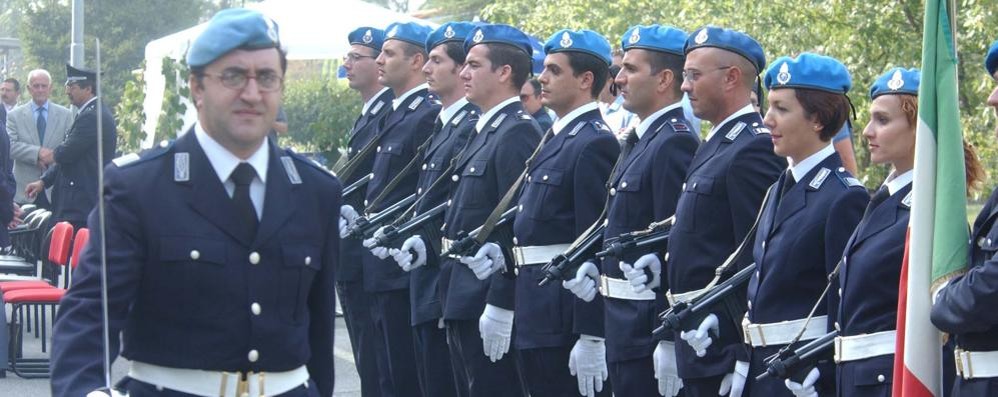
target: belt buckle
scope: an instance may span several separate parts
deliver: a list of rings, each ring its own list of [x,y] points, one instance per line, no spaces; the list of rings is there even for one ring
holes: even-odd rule
[[[955,370],[957,375],[966,379],[963,375],[962,354],[963,350],[957,347],[954,351]]]
[[[608,277],[604,275],[600,275],[600,283],[599,287],[605,297],[610,297],[609,285],[609,281]]]
[[[842,337],[835,337],[833,341],[834,349],[834,354],[833,358],[836,364],[841,363],[842,359]]]
[[[751,346],[752,344],[752,340],[749,329],[751,323],[748,318],[747,312],[743,318],[742,325],[743,336],[745,343]]]
[[[219,395],[223,397],[226,396],[228,379],[230,375],[235,375],[237,380],[235,395],[237,397],[245,397],[249,395],[249,380],[254,376],[254,372],[238,372],[230,373],[222,371]],[[256,373],[258,384],[258,392],[261,397],[265,396],[265,373],[263,372]]]
[[[512,251],[513,253],[515,263],[517,267],[524,266],[526,262],[525,256],[522,247],[513,247]]]

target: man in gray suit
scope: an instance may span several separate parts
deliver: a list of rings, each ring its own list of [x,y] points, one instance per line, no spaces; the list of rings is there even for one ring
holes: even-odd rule
[[[10,157],[14,160],[13,170],[17,186],[15,202],[21,204],[33,201],[24,194],[27,184],[39,179],[43,171],[54,163],[53,149],[61,143],[73,120],[72,112],[67,108],[49,101],[52,85],[51,75],[46,70],[37,69],[29,72],[27,88],[32,98],[30,102],[17,106],[8,114],[6,126],[11,143]],[[47,194],[39,194],[34,201],[39,207],[49,207],[50,199]]]

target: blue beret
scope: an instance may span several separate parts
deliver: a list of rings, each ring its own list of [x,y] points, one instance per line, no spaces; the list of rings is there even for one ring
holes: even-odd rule
[[[770,90],[784,88],[799,88],[820,90],[837,94],[845,94],[852,88],[851,75],[842,63],[831,57],[806,52],[800,54],[797,58],[781,57],[774,61],[765,73],[764,82],[766,88]]]
[[[998,69],[998,40],[996,40],[991,46],[987,54],[985,62],[985,66],[987,71],[992,77]]]
[[[349,33],[348,40],[351,45],[355,44],[369,47],[378,51],[380,51],[383,43],[385,34],[383,30],[371,27],[361,27]]]
[[[544,53],[549,54],[564,52],[577,52],[592,55],[610,65],[612,62],[610,45],[606,38],[594,31],[585,29],[576,31],[564,29],[553,34],[546,42],[544,48]]]
[[[424,47],[431,30],[429,27],[412,22],[402,23],[395,22],[389,25],[386,30],[385,37],[385,41],[392,40],[400,40],[420,47]]]
[[[686,54],[698,48],[707,47],[714,47],[733,52],[749,60],[756,68],[760,72],[764,70],[766,65],[766,60],[764,52],[761,46],[756,40],[744,33],[738,31],[712,26],[708,26],[698,29],[695,34],[691,33],[686,42],[684,52]]]
[[[276,48],[280,47],[277,25],[273,20],[254,10],[239,8],[231,8],[220,11],[213,16],[204,30],[194,41],[191,45],[187,55],[187,62],[189,66],[194,67],[207,65],[234,49],[241,48],[253,49]]]
[[[920,71],[917,69],[905,69],[897,67],[888,71],[876,79],[870,90],[870,98],[874,99],[882,95],[895,95],[904,94],[917,96],[920,82]]]
[[[626,31],[621,41],[621,48],[625,51],[632,49],[643,49],[669,53],[684,57],[684,47],[688,37],[687,33],[679,29],[669,26],[663,26],[655,24],[646,26],[642,25],[637,25],[632,27]]]
[[[474,28],[473,24],[466,22],[449,22],[440,26],[429,34],[425,44],[425,48],[428,53],[435,47],[446,42],[454,41],[462,44],[469,32]]]
[[[476,27],[466,38],[464,44],[466,51],[479,44],[496,43],[511,45],[524,51],[528,56],[532,55],[532,47],[528,36],[520,30],[508,25],[500,24],[486,24]]]

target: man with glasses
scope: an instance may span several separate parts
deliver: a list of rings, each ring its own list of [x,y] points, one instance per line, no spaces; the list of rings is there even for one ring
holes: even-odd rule
[[[19,205],[33,201],[24,194],[28,184],[38,180],[46,169],[54,163],[53,149],[62,143],[68,129],[73,122],[73,116],[70,110],[49,100],[51,89],[51,77],[48,71],[41,69],[29,71],[27,88],[32,98],[28,103],[20,105],[9,111],[6,126],[11,143],[10,157],[13,161],[13,171],[17,185],[15,200]],[[40,207],[49,208],[52,190],[48,188],[46,192],[40,192],[34,199],[34,203]],[[5,82],[4,87],[13,85]]]
[[[234,8],[217,13],[188,51],[191,93],[199,116],[196,124],[170,146],[116,159],[105,170],[106,241],[96,232],[101,222],[96,211],[90,215],[91,243],[75,272],[73,286],[63,298],[53,334],[52,367],[52,395],[81,396],[105,386],[100,354],[107,351],[113,361],[119,352],[131,361],[127,378],[118,384],[131,395],[231,395],[332,396],[334,385],[334,277],[338,254],[337,220],[342,186],[330,173],[289,150],[281,150],[267,136],[282,100],[286,60],[274,22],[256,11]],[[108,317],[102,325],[100,244],[107,244]],[[110,346],[102,346],[103,325],[109,325]]]
[[[71,103],[80,110],[61,143],[52,150],[51,161],[38,181],[30,182],[25,189],[25,194],[28,199],[34,199],[48,188],[53,188],[53,218],[57,221],[67,221],[77,228],[85,227],[88,214],[95,207],[98,193],[98,175],[103,165],[98,163],[98,150],[102,150],[105,164],[114,157],[116,142],[116,123],[110,109],[105,103],[101,109],[97,108],[98,89],[95,72],[67,65],[66,93]],[[97,117],[102,118],[103,140],[98,143]],[[45,123],[38,123],[38,131],[45,130]]]
[[[337,291],[339,295],[350,340],[356,367],[361,380],[361,394],[366,397],[381,396],[374,348],[374,326],[371,319],[370,304],[373,299],[372,294],[364,290],[363,277],[361,262],[366,250],[358,239],[345,239],[341,242],[340,265],[337,270]],[[384,38],[384,30],[368,27],[361,27],[348,34],[350,50],[342,59],[349,87],[359,93],[364,104],[348,136],[347,161],[355,160],[359,153],[375,136],[379,123],[389,112],[394,95],[391,89],[383,86],[378,80],[378,72],[375,60],[380,53]],[[372,154],[364,159],[351,175],[341,175],[344,185],[349,185],[371,173],[374,158]],[[345,213],[364,212],[364,189],[358,189],[357,193],[342,198]]]
[[[521,87],[520,100],[523,105],[525,111],[529,113],[538,123],[543,131],[546,131],[552,127],[553,121],[547,109],[543,104],[541,100],[541,84],[537,78],[531,78]]]

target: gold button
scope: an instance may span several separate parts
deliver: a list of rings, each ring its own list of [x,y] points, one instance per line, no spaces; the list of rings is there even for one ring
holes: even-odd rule
[[[200,256],[200,252],[197,250],[192,250],[190,253],[190,258],[193,260],[198,260]]]
[[[306,256],[304,260],[304,264],[306,265],[310,265],[312,261],[312,258],[310,256]]]
[[[250,350],[248,354],[248,360],[251,362],[255,362],[259,359],[259,355],[258,351],[254,349],[255,350]]]
[[[255,315],[260,315],[261,311],[261,306],[257,303],[255,302],[251,304],[251,312]]]
[[[254,265],[258,264],[260,261],[260,257],[259,253],[255,252],[251,252],[249,256],[249,262]]]

